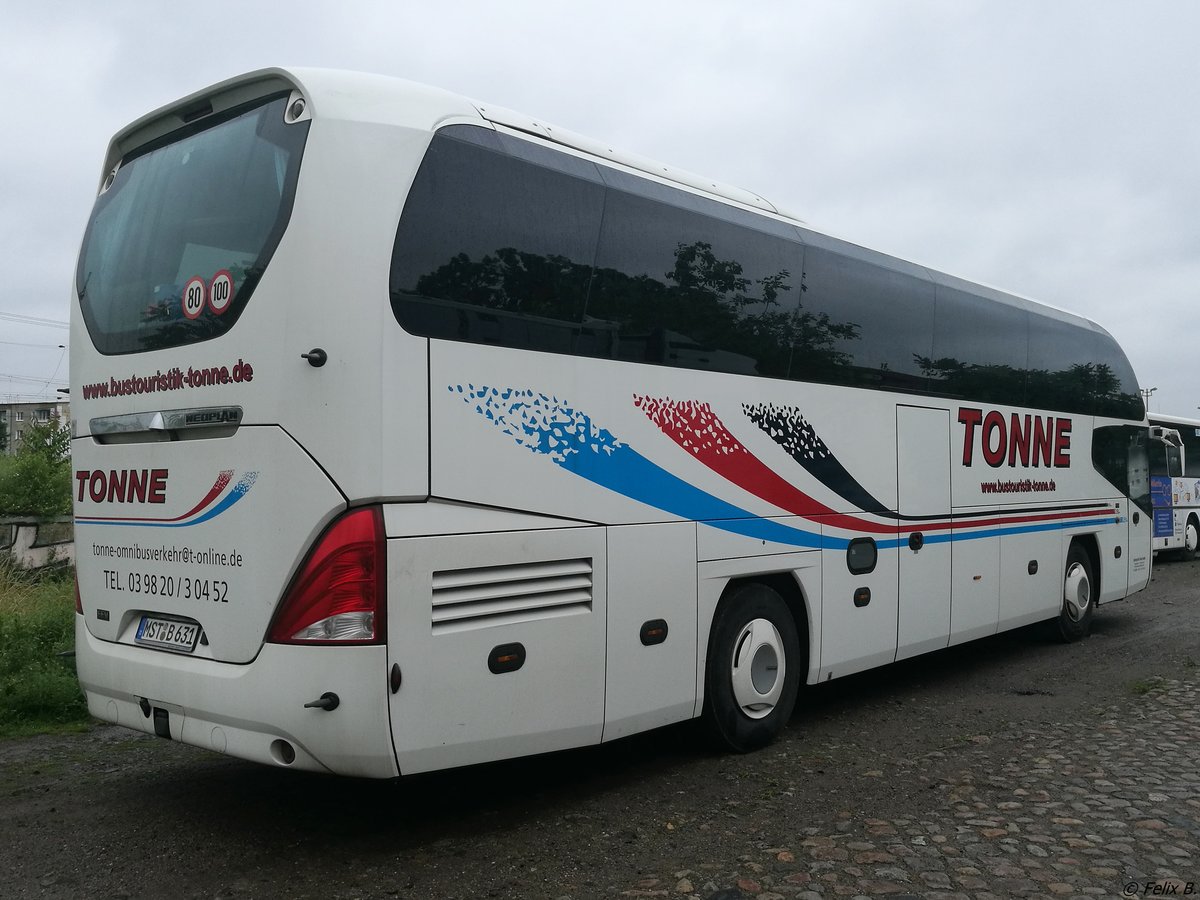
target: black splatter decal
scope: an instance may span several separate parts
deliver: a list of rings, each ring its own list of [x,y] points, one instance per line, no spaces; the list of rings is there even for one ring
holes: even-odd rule
[[[842,465],[798,409],[770,404],[742,404],[744,414],[822,484],[862,511],[894,517],[893,513],[869,493]]]

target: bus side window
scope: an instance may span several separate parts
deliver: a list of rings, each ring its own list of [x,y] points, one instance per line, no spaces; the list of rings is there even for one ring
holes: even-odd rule
[[[789,374],[792,379],[922,393],[928,390],[929,374],[922,362],[933,356],[934,284],[920,268],[856,246],[836,242],[816,233],[805,232],[805,277]]]
[[[1031,322],[1029,368],[1027,386],[1027,405],[1037,408],[1129,419],[1139,418],[1144,408],[1138,392],[1136,376],[1111,336],[1097,331],[1082,330],[1074,324],[1043,316]]]
[[[1186,477],[1200,478],[1200,429],[1191,426],[1180,429],[1184,445],[1183,474]]]
[[[1004,302],[997,303],[969,291],[938,282],[935,294],[935,314],[932,358],[917,360],[931,381],[931,390],[942,395],[1013,406],[1024,406],[1026,397],[1026,382],[1029,368],[1028,341],[1030,318],[1028,311]],[[1014,335],[1025,335],[1024,340],[1014,340]]]
[[[800,301],[803,248],[798,240],[758,231],[708,212],[720,212],[717,206],[685,192],[604,167],[600,170],[608,186],[594,278],[585,311],[593,320],[608,323],[617,337],[617,358],[687,368],[778,377],[785,376],[791,354],[793,319]]]
[[[1104,426],[1096,428],[1093,435],[1092,456],[1094,466],[1120,493],[1125,494],[1138,506],[1149,513],[1152,508],[1150,497],[1150,475],[1163,475],[1167,459],[1160,451],[1165,445],[1157,441],[1147,441],[1147,429],[1135,426]]]
[[[398,321],[412,333],[432,337],[559,353],[576,352],[604,206],[604,190],[594,164],[548,151],[519,158],[507,154],[488,130],[470,126],[451,126],[435,136],[411,190],[397,229],[390,280],[393,310]],[[607,354],[603,331],[588,329],[588,345],[598,356]]]

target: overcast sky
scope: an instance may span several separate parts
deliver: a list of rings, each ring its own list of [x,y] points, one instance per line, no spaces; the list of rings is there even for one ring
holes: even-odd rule
[[[111,133],[151,109],[233,74],[270,65],[327,66],[402,76],[527,113],[621,148],[757,192],[812,226],[871,247],[1085,315],[1109,330],[1127,351],[1154,412],[1199,416],[1200,287],[1200,4],[1187,0],[990,0],[825,0],[486,2],[371,2],[29,3],[0,0],[0,93],[5,131],[0,158],[0,398],[49,396],[67,381],[66,328],[16,321],[13,316],[67,322],[74,262]]]

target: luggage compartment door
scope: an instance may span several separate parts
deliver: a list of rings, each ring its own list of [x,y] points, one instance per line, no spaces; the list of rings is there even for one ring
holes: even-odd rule
[[[606,549],[604,528],[587,527],[394,539],[388,541],[388,625],[391,729],[402,775],[599,743],[604,717],[606,600]]]

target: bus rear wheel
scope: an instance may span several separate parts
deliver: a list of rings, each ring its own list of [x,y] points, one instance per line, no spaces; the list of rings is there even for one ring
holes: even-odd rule
[[[786,603],[773,588],[757,583],[748,583],[737,588],[720,604],[710,635],[705,681],[704,724],[714,742],[720,747],[738,752],[748,752],[766,745],[778,736],[789,719],[795,703],[801,672],[801,651],[796,626]]]
[[[1073,642],[1081,639],[1089,633],[1094,612],[1098,585],[1091,556],[1080,543],[1071,543],[1065,566],[1061,606],[1059,616],[1055,622],[1057,635],[1063,642]]]

